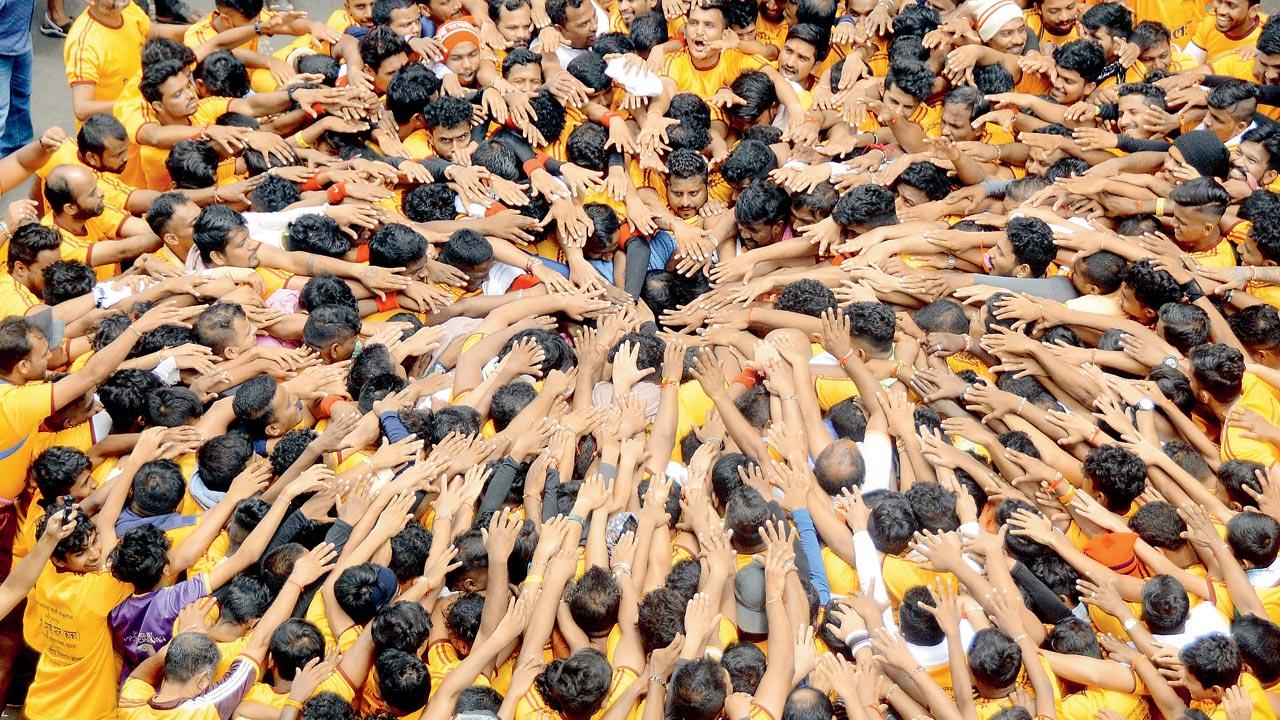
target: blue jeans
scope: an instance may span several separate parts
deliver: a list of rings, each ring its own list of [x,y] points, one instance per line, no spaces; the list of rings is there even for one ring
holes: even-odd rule
[[[0,88],[8,88],[8,93],[0,93],[0,125],[3,129],[0,139],[0,157],[6,156],[33,140],[33,131],[30,113],[33,51],[29,51],[19,55],[0,55]]]

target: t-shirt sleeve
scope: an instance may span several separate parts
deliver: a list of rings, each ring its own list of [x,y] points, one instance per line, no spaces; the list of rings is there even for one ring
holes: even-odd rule
[[[203,694],[184,704],[200,707],[213,707],[222,720],[230,720],[236,708],[261,675],[260,669],[256,662],[246,656],[240,656],[233,663],[230,669],[222,679]]]
[[[65,68],[68,84],[72,85],[84,83],[97,84],[100,76],[99,72],[102,61],[101,54],[98,48],[81,34],[68,46],[65,59]]]
[[[42,421],[53,413],[53,383],[33,383],[11,388],[8,392],[3,394],[0,410],[12,428],[24,435],[36,429]],[[5,438],[5,441],[15,441],[19,438]]]
[[[155,695],[156,689],[146,682],[140,679],[134,678],[128,678],[124,684],[120,692],[121,707],[126,707],[133,703],[141,702],[145,702]]]
[[[121,582],[108,572],[99,572],[84,576],[85,580],[79,587],[82,594],[84,606],[101,613],[104,617],[122,601],[131,595],[133,588],[131,584]]]

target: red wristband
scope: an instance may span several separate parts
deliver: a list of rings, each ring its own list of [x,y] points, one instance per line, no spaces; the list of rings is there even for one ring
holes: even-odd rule
[[[332,412],[332,407],[338,402],[344,399],[342,396],[336,395],[328,395],[318,404],[318,412],[323,417],[330,417]]]
[[[523,168],[525,172],[526,176],[531,175],[534,170],[544,168],[547,162],[551,159],[549,155],[539,152],[533,158],[523,163]]]
[[[309,191],[315,191],[324,189],[322,185],[318,181],[317,176],[308,180],[299,187],[299,190],[304,192]]]
[[[733,381],[734,384],[740,384],[748,388],[751,388],[757,385],[759,381],[759,375],[755,370],[748,369],[741,372]]]
[[[326,194],[329,204],[334,205],[340,204],[347,196],[346,187],[345,182],[340,182],[329,187]]]
[[[316,102],[311,105],[311,109],[315,114],[318,117],[326,114],[326,111],[324,107],[320,102]]]
[[[379,312],[383,312],[400,309],[397,291],[386,292],[385,298],[376,300],[376,307]]]

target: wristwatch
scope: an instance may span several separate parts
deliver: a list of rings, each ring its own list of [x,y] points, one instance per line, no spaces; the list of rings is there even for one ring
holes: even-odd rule
[[[1136,405],[1136,408],[1141,411],[1152,412],[1155,408],[1155,402],[1149,398],[1144,397],[1139,400]]]
[[[1162,364],[1172,369],[1178,369],[1178,357],[1171,355],[1166,357],[1162,360]]]

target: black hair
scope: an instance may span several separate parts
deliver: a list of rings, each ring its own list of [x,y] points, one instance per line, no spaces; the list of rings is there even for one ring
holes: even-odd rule
[[[427,252],[427,241],[422,235],[409,226],[398,223],[387,223],[379,227],[369,238],[369,262],[371,266],[388,268],[407,267],[421,261]]]
[[[819,319],[824,311],[837,307],[837,303],[834,293],[824,285],[812,279],[802,279],[787,284],[781,290],[775,302],[775,309],[802,314]]]
[[[628,35],[634,46],[636,52],[645,55],[654,47],[666,43],[669,39],[668,23],[664,15],[659,11],[654,10],[636,16],[628,26]]]
[[[1053,57],[1054,62],[1059,66],[1076,72],[1081,76],[1085,83],[1092,83],[1097,82],[1106,64],[1106,58],[1101,46],[1096,41],[1080,39],[1066,43],[1055,50]],[[1088,17],[1089,13],[1109,5],[1119,5],[1115,3],[1103,3],[1092,8],[1084,15]]]
[[[392,647],[379,653],[375,661],[379,690],[382,698],[390,708],[403,714],[415,712],[425,706],[430,692],[431,680],[426,664],[413,654]]]
[[[1091,450],[1085,459],[1082,469],[1083,474],[1092,481],[1107,508],[1116,512],[1127,512],[1133,501],[1146,488],[1147,464],[1136,454],[1118,445],[1102,445]]]
[[[869,184],[859,186],[841,196],[830,216],[843,227],[856,229],[861,232],[887,225],[894,225],[898,223],[893,192],[882,186]]]
[[[1275,561],[1280,544],[1280,523],[1267,515],[1252,511],[1239,513],[1227,522],[1227,540],[1234,555],[1242,561],[1247,562],[1253,567],[1267,567]]]
[[[927,586],[917,585],[906,590],[899,607],[899,622],[903,638],[909,643],[920,646],[934,646],[945,640],[945,635],[936,618],[921,606],[936,607],[936,601]]]
[[[1124,283],[1131,289],[1136,300],[1148,308],[1156,310],[1166,303],[1176,303],[1182,299],[1184,292],[1181,286],[1168,272],[1156,268],[1147,258],[1132,263],[1125,272]]]
[[[251,443],[245,436],[238,433],[228,433],[213,438],[203,443],[197,452],[197,462],[202,481],[209,490],[220,492],[226,492],[234,478],[243,472],[249,461],[255,454]]]
[[[493,259],[493,251],[492,246],[486,238],[473,230],[462,229],[454,232],[442,247],[437,259],[441,263],[465,270],[477,267]]]
[[[534,684],[548,707],[553,711],[572,716],[588,715],[597,711],[608,695],[612,673],[612,669],[602,653],[593,649],[582,649],[573,653],[569,658],[552,660],[534,680]]]
[[[388,83],[386,94],[386,105],[396,123],[402,125],[409,123],[415,115],[425,114],[426,109],[431,102],[433,95],[439,91],[440,82],[426,65],[419,63],[410,63],[397,71]]]
[[[972,640],[968,656],[969,665],[976,682],[985,687],[1002,688],[1009,686],[1015,681],[1022,667],[1022,652],[1017,643],[1007,634],[997,628],[987,628],[977,632]]]
[[[1165,303],[1159,309],[1157,314],[1163,325],[1163,337],[1180,352],[1184,353],[1208,340],[1210,335],[1210,322],[1207,312],[1197,306],[1187,303]]]
[[[55,306],[61,303],[87,294],[93,291],[96,284],[96,276],[92,268],[80,261],[59,260],[45,267],[42,272],[44,283],[41,298],[46,305]]]
[[[411,221],[422,223],[453,220],[457,215],[456,205],[457,195],[455,191],[442,181],[417,185],[406,192],[402,201],[404,213]]]
[[[1054,243],[1052,230],[1042,219],[1028,217],[1016,217],[1009,220],[1007,224],[1007,234],[1018,262],[1027,264],[1033,277],[1042,277],[1056,255],[1057,249]]]
[[[1075,267],[1078,272],[1085,276],[1086,281],[1094,285],[1100,294],[1109,294],[1118,290],[1122,283],[1129,263],[1123,257],[1110,251],[1103,250],[1083,257]]]
[[[426,642],[430,629],[430,619],[425,609],[418,602],[404,601],[397,601],[388,604],[379,609],[371,624],[371,632],[377,653],[391,647],[409,653],[415,653]]]
[[[1174,577],[1167,575],[1157,575],[1144,581],[1142,592],[1142,608],[1141,619],[1153,633],[1167,635],[1179,632],[1186,621],[1190,608],[1190,601],[1186,590]]]
[[[387,59],[403,54],[408,56],[412,51],[405,40],[399,36],[387,25],[377,25],[362,38],[359,42],[358,48],[361,59],[371,71],[376,73]]]
[[[1240,394],[1245,370],[1244,355],[1237,349],[1223,344],[1209,343],[1192,349],[1188,354],[1195,382],[1219,402],[1230,402]]]
[[[289,618],[276,627],[270,638],[269,649],[275,672],[280,679],[292,681],[298,672],[313,659],[322,658],[325,652],[325,640],[321,633],[313,624],[302,618]]]
[[[227,50],[219,50],[208,55],[196,65],[193,75],[194,79],[201,81],[213,97],[240,98],[249,95],[250,85],[248,72],[244,62]]]
[[[1187,541],[1182,535],[1188,528],[1172,504],[1165,501],[1157,501],[1143,504],[1128,520],[1128,527],[1143,540],[1154,547],[1171,550],[1178,550],[1185,546]]]
[[[162,382],[152,373],[136,369],[127,369],[114,372],[99,386],[97,393],[103,407],[111,417],[116,428],[120,429],[134,427],[145,414],[150,394],[162,386]]]
[[[133,476],[131,487],[131,505],[141,515],[148,517],[163,515],[174,512],[183,498],[186,487],[182,472],[177,463],[171,460],[161,459],[144,463]]]
[[[316,309],[329,305],[339,305],[347,307],[358,313],[358,303],[349,287],[340,279],[330,273],[321,273],[311,278],[307,281],[299,295],[299,307],[303,310],[313,313]]]
[[[220,161],[218,154],[211,141],[193,140],[182,140],[172,147],[165,161],[165,167],[177,189],[199,189],[211,187],[216,183],[218,165]],[[61,207],[51,201],[52,206]]]
[[[778,168],[778,158],[772,149],[760,141],[752,140],[743,140],[732,150],[721,166],[721,175],[727,182],[735,184],[744,183],[754,183],[767,177],[768,173]]]
[[[670,696],[668,700],[668,717],[677,717],[689,720],[711,720],[721,713],[727,693],[720,664],[708,658],[704,657],[677,667],[670,680]]]
[[[1232,639],[1222,633],[1199,637],[1181,649],[1179,657],[1185,669],[1203,687],[1207,689],[1217,687],[1225,690],[1238,682],[1242,667],[1240,653]]]
[[[117,545],[110,551],[109,560],[112,574],[116,579],[133,585],[136,593],[145,593],[155,588],[164,579],[164,569],[168,563],[167,556],[171,543],[161,529],[154,525],[146,524],[131,528],[120,537]]]

